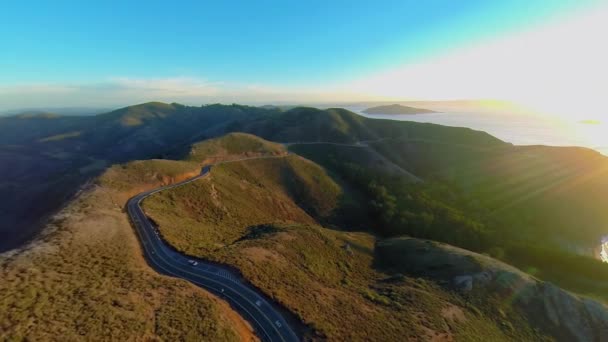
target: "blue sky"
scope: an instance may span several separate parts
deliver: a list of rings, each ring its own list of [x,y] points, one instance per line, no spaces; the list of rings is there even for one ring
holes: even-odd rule
[[[266,101],[318,99],[313,94],[326,89],[325,101],[346,85],[409,65],[488,43],[592,11],[599,2],[547,0],[531,1],[406,1],[200,1],[48,1],[44,2],[14,1],[3,4],[0,14],[0,41],[4,50],[0,54],[0,108],[54,105],[112,105],[130,102],[128,96],[133,96],[133,102],[159,97],[163,100],[207,101],[211,99],[252,101],[256,94],[263,93]],[[395,97],[417,97],[404,93]],[[85,98],[98,93],[101,98]]]

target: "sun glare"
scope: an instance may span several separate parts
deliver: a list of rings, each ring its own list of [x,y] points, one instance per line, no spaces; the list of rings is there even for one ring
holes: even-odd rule
[[[608,5],[594,11],[567,21],[555,22],[532,31],[519,34],[434,59],[422,61],[353,82],[351,88],[360,93],[369,93],[390,98],[431,99],[495,98],[513,101],[542,114],[556,115],[577,120],[602,119],[596,109],[604,107],[600,102],[606,98],[608,87],[608,69],[605,64],[608,59],[608,46],[602,42],[603,36],[608,30]]]

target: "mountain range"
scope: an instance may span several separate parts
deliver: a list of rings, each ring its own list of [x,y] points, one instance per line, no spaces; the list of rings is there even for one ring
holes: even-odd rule
[[[567,340],[603,339],[607,313],[601,303],[607,300],[608,272],[596,256],[603,234],[602,225],[608,218],[601,201],[608,192],[608,158],[585,148],[514,146],[484,132],[430,124],[365,118],[342,108],[319,109],[307,107],[286,108],[215,104],[198,107],[152,102],[91,116],[21,115],[0,118],[0,248],[6,251],[25,246],[54,245],[49,251],[34,249],[27,253],[54,253],[71,248],[81,256],[61,260],[78,274],[77,257],[104,273],[102,258],[108,243],[96,244],[77,228],[85,223],[99,240],[120,236],[114,243],[135,255],[136,244],[123,245],[132,238],[120,211],[128,198],[144,190],[184,179],[196,174],[202,165],[247,157],[272,156],[276,158],[229,163],[214,168],[208,181],[193,184],[151,197],[143,206],[165,239],[179,251],[231,266],[293,315],[301,335],[308,339],[360,339],[371,334],[391,340],[403,334],[467,338],[491,335],[497,339],[535,340],[540,337]],[[8,292],[19,293],[18,266],[9,260],[6,266]],[[123,272],[124,276],[142,271],[133,265]],[[109,274],[108,280],[123,284],[125,280]],[[48,235],[51,221],[58,235]],[[517,299],[503,304],[515,290]],[[98,227],[92,220],[96,217],[106,223]],[[552,284],[596,300],[574,295]],[[115,232],[105,238],[102,228]],[[76,246],[80,243],[92,252],[88,253]],[[28,262],[22,251],[20,262]]]

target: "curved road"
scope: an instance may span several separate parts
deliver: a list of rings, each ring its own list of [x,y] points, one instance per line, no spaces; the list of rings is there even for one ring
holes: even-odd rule
[[[142,245],[145,257],[150,266],[160,273],[171,276],[185,279],[225,299],[250,322],[262,340],[267,341],[298,341],[299,339],[279,312],[265,299],[251,287],[244,283],[242,279],[226,268],[197,259],[188,257],[174,250],[161,239],[157,231],[146,216],[140,205],[145,198],[155,193],[193,182],[208,175],[212,166],[205,166],[199,175],[188,180],[142,193],[130,199],[127,203],[127,211]],[[255,157],[243,159],[257,159],[265,157]],[[191,261],[195,261],[199,264],[192,265]]]

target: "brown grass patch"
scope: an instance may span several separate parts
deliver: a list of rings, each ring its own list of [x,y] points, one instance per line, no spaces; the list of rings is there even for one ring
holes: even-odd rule
[[[59,337],[63,340],[216,340],[251,341],[253,335],[250,327],[225,303],[206,292],[184,281],[161,276],[147,266],[132,227],[118,206],[124,204],[125,193],[102,187],[97,187],[88,191],[57,215],[40,239],[18,253],[0,255],[0,340],[52,340]]]

